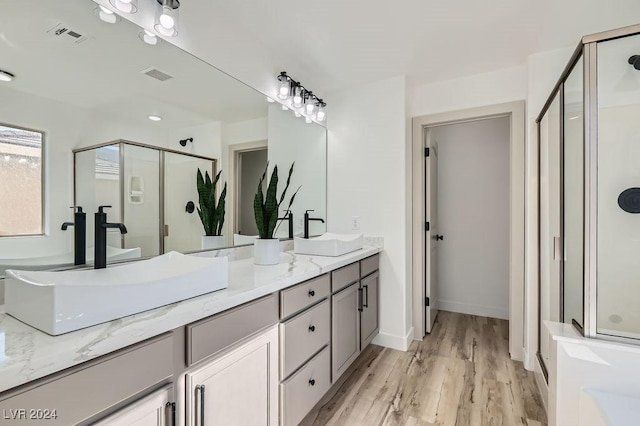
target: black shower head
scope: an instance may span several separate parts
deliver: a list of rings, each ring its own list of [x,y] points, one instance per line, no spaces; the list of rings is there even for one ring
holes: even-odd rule
[[[186,146],[187,142],[193,142],[193,137],[191,137],[179,141],[180,145],[184,147]]]
[[[628,59],[628,63],[633,66],[636,70],[640,70],[640,55],[633,55]]]

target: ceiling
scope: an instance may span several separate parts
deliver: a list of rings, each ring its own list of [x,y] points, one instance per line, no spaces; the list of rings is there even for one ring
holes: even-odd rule
[[[393,1],[373,0],[247,0],[239,1],[217,0],[188,0],[182,6],[218,14],[233,22],[239,31],[250,34],[273,54],[291,60],[283,68],[321,90],[327,91],[405,74],[412,85],[425,84],[520,65],[533,53],[575,46],[583,35],[633,24],[640,22],[640,0],[397,0]]]

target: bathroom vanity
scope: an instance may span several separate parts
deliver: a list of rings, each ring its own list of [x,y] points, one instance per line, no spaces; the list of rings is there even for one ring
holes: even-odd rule
[[[251,258],[229,262],[229,285],[226,289],[60,336],[49,336],[4,314],[0,314],[0,407],[3,423],[29,424],[44,421],[52,425],[86,424],[121,425],[298,424],[321,399],[378,332],[378,247],[366,247],[339,257],[314,257],[284,252],[279,265],[268,267],[254,266]]]

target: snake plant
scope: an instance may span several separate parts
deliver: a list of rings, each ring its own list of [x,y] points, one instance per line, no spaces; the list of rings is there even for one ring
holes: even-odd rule
[[[212,181],[207,170],[204,177],[198,168],[197,175],[197,188],[199,196],[199,207],[197,210],[205,231],[205,236],[220,236],[224,222],[225,210],[225,201],[227,189],[227,184],[226,182],[218,200],[216,204],[216,185],[220,178],[221,170]]]
[[[291,181],[291,177],[294,169],[295,162],[291,165],[285,187],[279,198],[277,196],[278,172],[277,166],[274,167],[266,192],[267,194],[263,193],[263,184],[267,175],[268,163],[263,174],[259,181],[256,193],[254,199],[254,213],[260,239],[273,239],[273,235],[277,224],[280,207],[284,200]],[[290,209],[300,188],[300,186],[293,194],[290,199],[287,209]]]

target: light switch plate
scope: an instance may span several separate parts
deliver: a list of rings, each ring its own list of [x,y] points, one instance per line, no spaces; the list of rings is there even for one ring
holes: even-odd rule
[[[360,217],[358,216],[353,216],[352,219],[352,230],[360,230]]]

